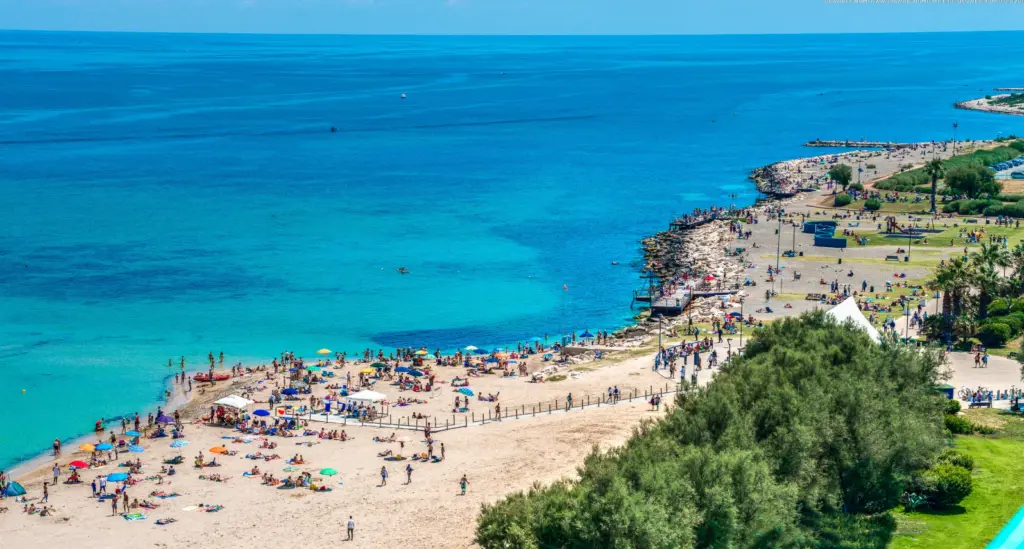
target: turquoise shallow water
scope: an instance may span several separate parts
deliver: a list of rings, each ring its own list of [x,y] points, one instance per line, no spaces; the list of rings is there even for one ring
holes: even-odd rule
[[[975,96],[1021,72],[1024,33],[925,35],[744,37],[304,37],[47,33],[0,32],[0,199],[6,215],[0,240],[0,418],[0,467],[39,452],[54,438],[82,433],[95,419],[149,409],[160,395],[171,356],[199,365],[208,351],[225,352],[229,361],[273,356],[286,349],[309,357],[320,347],[342,350],[424,344],[432,347],[495,346],[558,331],[563,302],[567,328],[612,329],[628,322],[639,238],[665,227],[673,215],[697,206],[754,200],[746,175],[754,166],[812,153],[799,144],[815,137],[923,140],[948,137],[955,119],[962,138],[1024,132],[1024,119],[955,111],[951,102]],[[401,264],[413,274],[396,275]]]

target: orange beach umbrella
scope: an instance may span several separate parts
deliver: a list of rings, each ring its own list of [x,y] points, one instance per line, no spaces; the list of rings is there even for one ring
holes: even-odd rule
[[[221,446],[217,446],[219,447],[213,447],[208,450],[212,453],[219,454],[226,454],[229,452],[228,451],[225,447]]]

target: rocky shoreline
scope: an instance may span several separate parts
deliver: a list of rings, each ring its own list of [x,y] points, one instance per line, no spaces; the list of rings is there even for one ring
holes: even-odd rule
[[[1019,116],[1024,116],[1024,105],[1018,106],[993,105],[992,101],[1007,97],[1011,94],[1004,94],[993,96],[989,98],[982,98],[954,103],[954,108],[965,110],[972,110],[991,113],[1012,115]]]

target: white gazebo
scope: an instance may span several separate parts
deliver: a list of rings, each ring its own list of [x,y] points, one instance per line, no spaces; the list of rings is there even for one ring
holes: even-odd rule
[[[370,390],[364,390],[348,396],[347,399],[355,401],[360,401],[377,402],[385,399],[387,395]]]
[[[852,320],[855,325],[862,329],[876,342],[880,342],[881,336],[877,329],[870,323],[860,310],[854,298],[850,297],[838,305],[826,312],[827,315],[835,318],[837,322],[844,323],[848,320]]]
[[[255,402],[237,395],[231,395],[215,401],[215,404],[218,405],[242,410]]]

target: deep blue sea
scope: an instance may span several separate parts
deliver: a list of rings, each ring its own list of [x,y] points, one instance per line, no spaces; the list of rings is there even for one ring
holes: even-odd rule
[[[825,36],[637,37],[367,37],[0,32],[0,259],[0,467],[43,451],[54,438],[82,434],[97,419],[153,408],[166,382],[168,357],[200,365],[209,351],[237,360],[268,359],[287,349],[311,358],[320,347],[353,352],[370,346],[491,347],[558,332],[564,310],[566,329],[613,329],[629,321],[631,290],[638,285],[638,241],[692,207],[754,201],[748,170],[774,161],[823,152],[800,147],[809,138],[948,139],[957,120],[960,139],[1024,133],[1024,118],[955,111],[952,102],[982,95],[1024,73],[1024,33]]]

